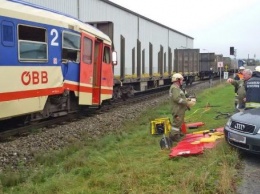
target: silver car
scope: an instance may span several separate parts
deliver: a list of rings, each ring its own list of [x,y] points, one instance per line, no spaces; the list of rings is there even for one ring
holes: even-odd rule
[[[240,149],[254,153],[256,153],[260,154],[260,108],[255,108],[257,109],[251,109],[243,111],[245,112],[240,112],[233,115],[230,118],[226,124],[225,128],[224,126],[225,137],[228,143],[233,146]]]

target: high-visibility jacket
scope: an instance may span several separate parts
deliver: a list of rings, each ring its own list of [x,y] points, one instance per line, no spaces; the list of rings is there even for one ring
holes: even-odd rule
[[[242,73],[240,72],[238,72],[235,77],[234,80],[240,80],[244,78]]]

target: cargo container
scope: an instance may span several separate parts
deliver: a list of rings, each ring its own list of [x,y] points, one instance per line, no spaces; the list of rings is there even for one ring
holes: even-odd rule
[[[186,85],[192,84],[195,80],[198,75],[199,69],[199,58],[200,50],[198,49],[175,49],[174,52],[174,72],[180,73],[184,76],[184,80],[186,83]]]
[[[223,62],[223,55],[217,55],[214,53],[200,53],[200,68],[199,75],[198,75],[200,79],[205,79],[209,78],[210,72],[210,68],[212,68],[213,72],[213,76],[215,77],[219,76],[220,68],[219,66],[218,68],[218,62]],[[223,67],[221,67],[221,72],[223,72]]]

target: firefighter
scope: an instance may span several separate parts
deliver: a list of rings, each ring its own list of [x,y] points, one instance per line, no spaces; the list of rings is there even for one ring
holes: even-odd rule
[[[182,124],[184,123],[185,111],[189,109],[194,105],[196,101],[188,98],[187,99],[185,94],[181,88],[184,79],[182,75],[178,73],[174,73],[172,77],[172,84],[169,91],[170,100],[170,104],[172,116],[172,129],[169,135],[169,138],[173,141],[177,140],[179,139],[181,134],[180,129]]]
[[[246,67],[243,66],[239,67],[239,71],[238,72],[234,78],[234,80],[239,80],[243,79],[243,71],[246,69],[244,68]]]
[[[243,66],[239,67],[239,70],[237,74],[235,75],[234,80],[242,80],[243,78],[243,71],[246,69],[244,68],[246,67]],[[238,93],[237,95],[238,89],[238,87],[236,86],[234,87],[235,93],[235,109],[236,109],[238,105],[238,100],[239,102],[238,97]]]
[[[252,71],[249,69],[245,69],[243,72],[243,78],[240,80],[236,80],[229,78],[227,81],[227,82],[232,84],[233,86],[238,88],[237,92],[238,98],[237,97],[238,101],[237,110],[241,112],[242,111],[245,109],[245,101],[246,93],[245,88],[246,82],[250,79],[252,75]]]

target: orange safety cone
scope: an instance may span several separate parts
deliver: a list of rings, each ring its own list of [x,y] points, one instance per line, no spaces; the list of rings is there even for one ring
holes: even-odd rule
[[[181,126],[181,132],[184,134],[188,133],[187,132],[187,128],[185,122],[183,122]]]

